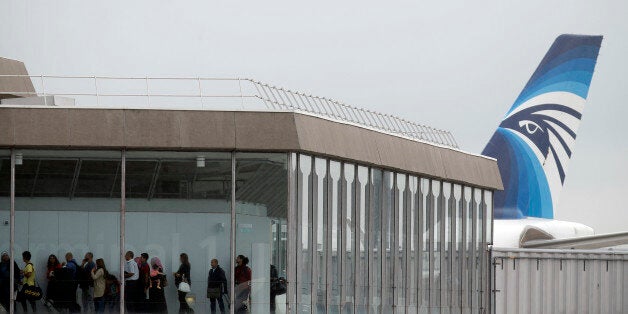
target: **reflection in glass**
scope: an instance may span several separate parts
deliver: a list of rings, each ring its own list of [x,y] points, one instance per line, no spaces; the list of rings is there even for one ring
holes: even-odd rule
[[[11,167],[10,150],[0,150],[0,221],[5,222],[9,222],[10,220],[10,205]],[[10,226],[6,223],[0,225],[0,243],[0,251],[10,252]]]
[[[484,219],[484,209],[482,205],[482,190],[474,187],[473,191],[474,217],[475,233],[474,264],[475,279],[474,284],[473,308],[478,310],[481,306],[481,297],[479,293],[482,286],[482,256],[483,251],[482,246],[484,241],[483,233],[484,229],[483,225]]]
[[[452,212],[451,191],[452,187],[451,183],[443,182],[442,185],[442,193],[441,193],[443,217],[443,228],[442,232],[443,244],[441,248],[442,259],[441,264],[441,272],[442,276],[441,285],[441,301],[443,306],[448,308],[451,304],[452,270],[452,247],[451,243],[452,235]]]
[[[333,161],[329,161],[329,167],[328,186],[329,192],[328,197],[329,205],[327,223],[328,221],[328,233],[330,237],[328,244],[328,263],[330,268],[327,273],[327,287],[328,313],[340,313],[341,283],[342,278],[340,265],[341,257],[342,230],[341,221],[342,221],[341,212],[342,202],[341,197],[342,193],[340,180],[341,174],[341,166],[339,162]]]
[[[313,201],[314,199],[313,211],[314,237],[316,245],[315,247],[316,253],[312,267],[314,275],[314,290],[313,299],[318,313],[324,313],[326,308],[326,285],[327,265],[326,252],[328,244],[327,237],[327,211],[328,207],[326,202],[327,198],[327,160],[320,158],[315,158],[315,175],[313,183]]]
[[[126,156],[126,221],[125,225],[126,249],[134,252],[136,257],[143,252],[149,253],[149,258],[158,257],[168,271],[167,276],[171,276],[180,266],[180,254],[185,252],[188,256],[191,266],[190,276],[192,292],[196,295],[205,295],[211,259],[217,259],[229,282],[233,268],[232,263],[230,239],[231,229],[231,153],[130,151]],[[165,295],[167,303],[173,311],[185,306],[179,299],[179,295],[175,290],[167,289]],[[209,311],[209,300],[205,298],[196,298],[195,311]]]
[[[395,241],[395,201],[394,178],[394,173],[383,171],[383,199],[382,216],[383,232],[382,267],[383,271],[382,276],[382,313],[387,313],[392,312],[394,301],[394,269],[397,252]]]
[[[463,195],[465,210],[465,224],[464,226],[466,230],[465,235],[465,261],[464,259],[465,266],[464,270],[466,279],[465,284],[465,288],[466,292],[464,298],[465,302],[463,306],[471,308],[473,307],[474,279],[474,246],[474,218],[473,220],[474,210],[472,198],[472,188],[464,186],[464,195]]]
[[[463,247],[463,220],[462,187],[457,184],[453,184],[452,202],[454,219],[452,221],[454,225],[452,228],[454,232],[452,236],[454,248],[453,249],[452,278],[453,293],[452,304],[455,307],[459,307],[462,303],[461,299],[463,286],[462,287]]]
[[[419,216],[421,247],[420,260],[422,273],[420,274],[421,280],[420,291],[421,299],[420,306],[426,309],[429,305],[430,283],[430,259],[431,247],[429,246],[431,225],[430,216],[431,213],[429,200],[430,186],[430,180],[422,178],[420,180],[420,190],[419,207],[420,216]]]
[[[383,204],[382,191],[383,193],[382,170],[371,168],[371,178],[370,187],[372,192],[370,200],[370,206],[369,227],[367,233],[369,236],[369,284],[370,282],[369,297],[370,313],[381,313],[382,279],[382,220]]]
[[[408,228],[408,258],[407,289],[408,313],[417,313],[419,296],[419,280],[421,280],[421,272],[419,266],[419,218],[418,207],[419,203],[418,184],[418,178],[414,176],[409,176],[408,183],[408,187],[407,191],[408,195],[407,210],[409,215],[407,220]]]
[[[484,190],[484,203],[486,215],[485,221],[486,225],[486,242],[492,245],[493,239],[493,223],[492,225],[493,219],[493,193],[489,190]]]
[[[406,230],[409,220],[408,213],[406,209],[406,197],[407,199],[406,180],[407,176],[403,174],[396,174],[396,178],[395,182],[396,186],[395,191],[396,198],[395,207],[395,220],[396,224],[395,241],[396,245],[393,250],[396,255],[394,269],[394,281],[393,283],[395,287],[394,293],[396,308],[398,313],[405,313],[406,305],[406,277],[408,272],[406,268],[407,252],[407,234]]]
[[[430,205],[431,213],[430,218],[433,228],[430,234],[433,238],[432,255],[430,271],[432,277],[430,289],[431,290],[430,301],[431,308],[439,308],[441,305],[440,295],[441,291],[441,251],[442,239],[441,235],[443,218],[442,217],[441,186],[441,182],[436,180],[431,181]]]
[[[54,293],[64,286],[69,278],[61,271],[49,274],[46,268],[50,255],[55,255],[60,262],[76,261],[79,265],[88,252],[93,252],[93,261],[97,258],[102,258],[111,274],[120,279],[120,250],[119,246],[120,200],[116,198],[115,186],[115,181],[119,176],[119,165],[121,161],[121,153],[116,151],[24,150],[19,152],[22,156],[22,164],[16,163],[15,236],[15,259],[22,270],[25,266],[21,257],[22,251],[30,251],[37,282],[45,293],[50,293],[52,299],[59,299],[59,295]],[[78,288],[77,303],[87,310],[93,309],[93,303],[83,297]],[[42,305],[35,303],[37,310],[42,311]],[[18,304],[17,308],[23,308]],[[27,305],[30,311],[31,305]]]
[[[355,165],[345,163],[343,166],[343,176],[341,182],[341,189],[343,197],[342,204],[342,210],[340,224],[344,228],[343,247],[344,254],[342,258],[342,292],[341,296],[342,312],[346,314],[353,313],[356,273],[355,274],[356,254],[355,244],[356,238],[356,211],[355,200],[356,196],[355,169]]]
[[[299,155],[299,160],[297,182],[298,187],[297,192],[297,221],[299,225],[297,229],[297,265],[311,265],[312,261],[312,253],[311,244],[312,234],[311,215],[312,211],[311,206],[312,189],[311,180],[313,162],[311,157],[304,155]],[[311,309],[312,272],[299,267],[296,274],[297,284],[296,282],[297,313],[310,313]]]
[[[368,230],[370,218],[370,205],[369,201],[370,197],[369,173],[369,169],[362,166],[358,166],[356,186],[357,199],[356,210],[358,224],[356,232],[357,243],[356,252],[358,261],[356,271],[356,309],[358,313],[366,313],[369,302],[369,241],[369,234]]]
[[[276,310],[285,312],[286,300],[285,290],[281,289],[278,283],[286,279],[286,270],[287,238],[281,235],[287,230],[287,154],[272,154],[236,153],[236,255],[244,255],[250,263],[245,266],[239,265],[235,272],[235,298],[234,309],[241,309],[245,303],[249,311],[256,313],[265,313]],[[247,267],[250,271],[250,277],[246,275]]]

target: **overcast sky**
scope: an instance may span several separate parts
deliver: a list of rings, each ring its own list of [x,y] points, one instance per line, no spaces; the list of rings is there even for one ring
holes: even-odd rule
[[[376,1],[283,2],[181,1],[22,1],[0,0],[0,56],[22,60],[31,74],[248,77],[281,86],[332,98],[354,105],[400,116],[406,119],[452,131],[463,150],[479,153],[557,35],[562,33],[601,34],[604,38],[577,141],[556,218],[584,223],[601,233],[628,230],[626,198],[628,170],[628,127],[623,118],[628,112],[628,60],[628,1],[524,1],[520,5],[504,1]]]

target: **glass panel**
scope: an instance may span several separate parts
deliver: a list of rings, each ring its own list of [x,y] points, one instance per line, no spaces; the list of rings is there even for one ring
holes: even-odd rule
[[[430,306],[435,309],[440,309],[441,303],[440,299],[441,287],[441,244],[442,216],[440,192],[441,192],[441,182],[436,180],[432,180],[431,185],[430,205],[431,213],[430,219],[432,223],[433,229],[431,233],[430,233],[433,238],[432,255],[430,271],[430,275],[432,276],[431,285]]]
[[[395,208],[396,236],[395,241],[396,245],[393,251],[397,254],[395,259],[394,274],[394,283],[395,289],[394,293],[396,309],[398,313],[405,313],[406,305],[406,277],[408,273],[408,269],[406,269],[407,251],[407,234],[406,230],[408,218],[406,212],[407,186],[406,182],[407,176],[403,174],[396,174],[396,187],[395,191],[396,197]]]
[[[313,163],[311,157],[304,155],[299,155],[299,160],[297,182],[298,187],[297,192],[297,204],[298,208],[297,213],[297,220],[299,224],[297,235],[299,238],[297,242],[297,265],[307,265],[312,263],[312,253],[311,246],[312,232],[311,215],[312,211],[311,207],[312,189],[312,169]],[[297,312],[302,313],[311,313],[312,272],[308,270],[303,271],[301,269],[297,271],[296,297],[297,295]]]
[[[31,275],[26,275],[22,282],[32,285],[37,282],[50,300],[64,300],[78,304],[87,311],[94,311],[93,292],[88,285],[75,286],[81,273],[80,268],[90,271],[96,266],[97,281],[115,285],[116,281],[122,280],[120,272],[120,212],[119,185],[114,182],[120,175],[121,151],[24,150],[19,152],[16,161],[16,198],[15,235],[15,258],[19,267],[27,272],[32,268]],[[22,304],[17,303],[17,308],[36,308],[41,311],[43,304],[26,301]],[[107,303],[117,312],[119,303],[119,296]],[[147,300],[138,298],[134,305],[143,306],[148,304]],[[104,268],[117,280],[106,278]]]
[[[342,218],[340,223],[344,229],[343,245],[344,249],[344,254],[342,258],[342,295],[341,300],[342,308],[342,312],[348,314],[353,313],[355,284],[356,276],[355,268],[356,262],[355,250],[356,232],[356,201],[355,203],[356,194],[355,165],[345,163],[343,166],[343,177],[341,181],[342,187]]]
[[[381,313],[382,277],[382,218],[383,204],[382,191],[383,193],[382,170],[372,168],[371,171],[371,182],[370,180],[371,189],[369,226],[367,234],[369,235],[369,262],[368,266],[369,280],[369,303],[370,309],[369,313]]]
[[[341,221],[342,221],[341,213],[342,201],[341,197],[342,193],[340,180],[341,174],[341,166],[339,162],[333,161],[329,161],[329,179],[328,183],[329,193],[328,227],[328,233],[330,237],[328,244],[328,263],[329,265],[327,283],[328,313],[339,313],[341,301],[341,270],[340,266],[341,262],[341,255],[342,231]]]
[[[369,234],[368,229],[370,221],[369,213],[370,207],[369,199],[370,199],[369,171],[368,167],[358,166],[356,186],[357,199],[356,210],[356,218],[359,223],[357,224],[356,239],[357,266],[356,269],[356,313],[366,313],[368,309],[369,299]]]
[[[325,313],[326,309],[326,281],[327,267],[326,250],[328,242],[327,239],[327,184],[327,160],[319,158],[315,158],[315,175],[313,183],[313,199],[314,203],[313,207],[314,213],[313,212],[314,236],[316,253],[312,267],[314,275],[314,290],[313,301],[316,305],[314,313]]]
[[[287,284],[288,288],[287,295],[290,310],[286,312],[292,314],[296,313],[297,309],[296,294],[296,287],[298,283],[297,276],[297,272],[301,272],[301,268],[297,268],[298,256],[301,254],[300,231],[301,233],[298,213],[299,201],[298,197],[299,183],[299,173],[298,169],[299,165],[299,155],[291,152],[289,162],[289,184],[288,225],[288,232],[286,235],[288,243],[287,256],[288,259],[287,264],[288,271],[287,278]]]
[[[474,285],[474,299],[473,304],[475,309],[481,308],[481,296],[479,292],[481,290],[482,282],[482,262],[483,244],[484,240],[483,233],[484,229],[483,226],[484,218],[482,202],[482,189],[474,188],[473,198],[474,210],[475,214],[474,217],[475,232],[474,263],[474,270],[475,276]]]
[[[190,284],[193,294],[198,296],[193,307],[195,311],[210,312],[210,301],[205,297],[209,280],[211,287],[218,290],[218,295],[229,290],[232,269],[231,246],[231,153],[185,152],[144,152],[132,151],[127,153],[126,176],[127,209],[125,226],[126,250],[134,252],[134,257],[139,257],[141,253],[147,253],[149,257],[147,264],[152,268],[152,258],[158,258],[167,272],[166,276],[176,287],[184,275]],[[184,294],[179,293],[174,289],[164,289],[164,296],[170,312],[188,308]],[[241,189],[250,189],[244,180],[239,180],[238,185]],[[221,302],[222,298],[215,298],[219,309]],[[215,269],[211,262],[214,258],[218,262]]]
[[[472,192],[472,188],[464,186],[464,193],[463,197],[465,214],[464,224],[465,234],[465,245],[464,264],[463,275],[465,279],[465,286],[464,288],[465,292],[463,300],[463,308],[472,308],[473,296],[473,268],[474,244],[473,233],[474,235]]]
[[[394,177],[394,173],[383,171],[383,194],[382,221],[383,227],[382,270],[382,313],[390,313],[393,311],[394,297],[394,270],[396,255],[395,234],[395,200]]]
[[[407,193],[408,193],[407,211],[408,233],[409,242],[408,245],[408,262],[407,285],[408,313],[417,313],[418,309],[417,307],[419,298],[419,280],[421,280],[421,274],[419,266],[419,217],[419,205],[418,178],[413,176],[409,176]]]
[[[0,240],[0,251],[5,252],[10,252],[10,201],[11,169],[10,150],[0,150]],[[4,297],[0,299],[1,304],[8,312],[9,306],[8,300]],[[7,282],[3,282],[3,288],[11,285]],[[11,277],[7,278],[3,277],[0,281],[9,280]],[[6,289],[1,292],[5,293]],[[20,278],[18,276],[16,280]]]
[[[430,254],[431,250],[429,246],[430,234],[431,227],[429,221],[429,213],[430,213],[428,200],[430,185],[429,179],[420,178],[420,185],[419,211],[420,239],[420,250],[421,248],[420,257],[420,267],[421,271],[420,292],[421,297],[420,306],[422,308],[426,308],[429,306],[430,270]]]
[[[287,154],[261,154],[236,153],[236,240],[235,297],[234,305],[239,307],[243,304],[248,304],[249,311],[256,313],[266,313],[276,310],[285,313],[286,297],[282,284],[286,277],[286,268],[287,240],[284,235],[287,228]]]
[[[462,194],[462,186],[455,184],[453,186],[453,198],[452,202],[454,207],[453,209],[454,215],[453,226],[454,234],[452,237],[454,239],[453,272],[453,279],[452,283],[454,292],[452,300],[452,304],[457,308],[461,306],[463,291],[462,277],[463,257],[463,241],[464,237],[463,230],[463,222],[464,218]]]
[[[484,200],[486,216],[486,229],[487,227],[486,234],[486,241],[488,244],[492,244],[493,240],[493,193],[489,190],[484,190]]]
[[[442,189],[441,197],[442,201],[442,212],[443,216],[442,231],[441,233],[444,240],[441,249],[441,272],[442,276],[441,285],[441,301],[444,311],[450,308],[451,304],[452,274],[452,245],[451,241],[453,232],[452,227],[452,207],[451,196],[452,184],[447,182],[442,182]]]

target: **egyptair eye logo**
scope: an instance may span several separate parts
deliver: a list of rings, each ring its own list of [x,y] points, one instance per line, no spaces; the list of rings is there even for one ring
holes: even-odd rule
[[[527,139],[537,150],[540,153],[539,160],[544,166],[549,157],[555,160],[561,180],[564,182],[564,174],[563,163],[567,160],[560,160],[559,155],[563,154],[570,158],[572,151],[571,143],[575,141],[577,124],[581,118],[581,112],[568,106],[557,104],[545,103],[532,106],[513,112],[501,123],[500,127],[510,129],[517,132],[521,136]]]
[[[525,130],[530,134],[534,134],[538,131],[543,132],[543,131],[539,125],[532,121],[528,120],[522,120],[520,121],[519,122],[519,126],[520,128],[524,128],[525,126]]]

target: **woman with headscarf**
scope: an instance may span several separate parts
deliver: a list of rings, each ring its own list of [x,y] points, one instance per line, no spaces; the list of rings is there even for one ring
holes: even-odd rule
[[[165,288],[167,285],[166,275],[165,274],[163,265],[158,257],[153,257],[150,261],[151,270],[150,271],[149,294],[149,312],[154,313],[167,313],[167,305],[165,297]]]

